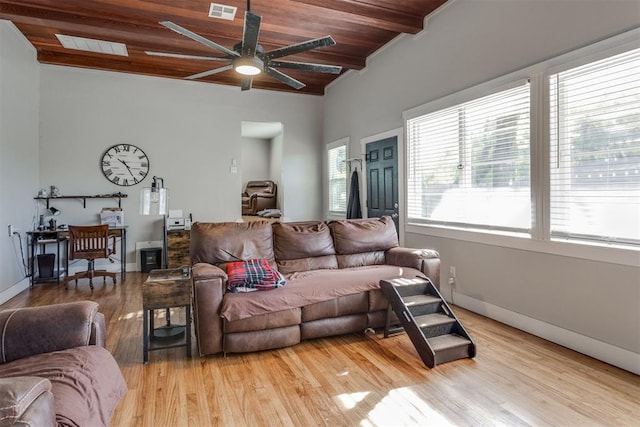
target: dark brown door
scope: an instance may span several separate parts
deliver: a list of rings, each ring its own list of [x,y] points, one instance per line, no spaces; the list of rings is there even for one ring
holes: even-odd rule
[[[369,143],[366,146],[367,191],[367,217],[379,217],[387,215],[392,217],[396,226],[396,230],[400,229],[398,221],[399,216],[398,191],[398,169],[397,136],[392,137]]]

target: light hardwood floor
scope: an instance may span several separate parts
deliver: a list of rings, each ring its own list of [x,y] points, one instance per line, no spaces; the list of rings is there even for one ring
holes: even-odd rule
[[[380,334],[356,334],[309,341],[286,349],[239,355],[198,357],[194,340],[192,359],[186,359],[184,348],[151,352],[149,365],[142,365],[142,333],[141,284],[147,275],[130,273],[114,287],[109,279],[104,287],[99,279],[93,292],[82,279],[77,289],[71,283],[69,291],[51,284],[39,284],[2,305],[0,309],[41,305],[84,299],[97,301],[106,317],[108,329],[107,347],[116,357],[129,386],[129,391],[114,413],[111,426],[391,426],[402,425],[521,426],[625,426],[640,425],[640,377],[491,320],[459,308],[455,310],[477,343],[477,358],[446,363],[431,370],[424,367],[404,333],[385,339]],[[180,321],[180,313],[174,313],[172,320]]]

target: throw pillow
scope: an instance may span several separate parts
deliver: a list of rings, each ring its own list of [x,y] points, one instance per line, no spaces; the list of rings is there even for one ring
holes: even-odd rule
[[[233,293],[240,292],[249,292],[261,290],[268,290],[284,286],[286,282],[283,276],[276,270],[274,270],[266,259],[253,259],[248,261],[232,262],[227,265],[227,274],[228,276],[227,289]]]

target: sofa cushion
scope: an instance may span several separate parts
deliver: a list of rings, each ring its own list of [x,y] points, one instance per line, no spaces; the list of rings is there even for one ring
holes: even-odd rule
[[[0,328],[3,332],[0,338],[0,346],[2,350],[0,354],[0,363],[10,362],[14,360],[41,353],[46,353],[79,346],[87,346],[90,342],[93,325],[91,321],[97,314],[98,304],[92,301],[79,301],[62,304],[0,311]]]
[[[286,276],[292,273],[312,270],[329,269],[338,269],[338,261],[336,255],[325,255],[327,256],[312,257],[290,260],[277,260],[278,271],[279,271]]]
[[[341,255],[337,255],[337,261],[340,268],[344,268],[357,267],[371,265],[378,265],[385,264],[386,257],[384,251],[372,251],[370,252],[358,253]]]
[[[398,246],[398,238],[394,223],[388,215],[380,218],[372,218],[357,220],[349,220],[331,221],[329,225],[333,237],[339,268],[344,268],[362,265],[384,264],[384,251]]]
[[[253,331],[225,334],[223,346],[225,352],[230,353],[252,352],[285,347],[294,345],[300,342],[300,325],[291,326]]]
[[[368,326],[368,314],[354,314],[352,315],[320,319],[303,323],[300,328],[301,334],[301,339],[309,339],[360,332],[363,332]]]
[[[240,293],[225,292],[220,309],[220,315],[228,321],[232,321],[272,312],[301,307],[347,295],[356,294],[379,288],[379,281],[383,279],[402,278],[413,278],[421,274],[420,271],[410,268],[385,265],[375,265],[362,267],[334,270],[318,270],[294,273],[289,276],[287,286],[266,292]]]
[[[192,225],[190,236],[190,255],[192,264],[203,262],[224,267],[228,262],[243,261],[251,259],[267,259],[270,263],[275,264],[271,224],[265,220],[238,223],[234,222],[216,223],[207,223],[197,222]]]
[[[307,322],[319,319],[336,317],[354,314],[368,313],[369,303],[368,291],[355,294],[343,296],[325,301],[307,305],[302,308],[302,322]]]
[[[46,378],[51,382],[58,425],[71,426],[108,426],[113,410],[127,391],[127,387],[116,361],[105,348],[98,346],[87,346],[31,356],[0,365],[0,377],[12,377],[28,375]]]
[[[301,308],[296,308],[255,316],[249,318],[233,321],[224,321],[223,323],[224,333],[232,333],[270,329],[288,326],[299,325],[301,322]]]
[[[285,274],[297,271],[303,271],[319,269],[329,269],[338,267],[332,238],[329,227],[324,222],[278,223],[272,223],[275,255],[279,271]]]

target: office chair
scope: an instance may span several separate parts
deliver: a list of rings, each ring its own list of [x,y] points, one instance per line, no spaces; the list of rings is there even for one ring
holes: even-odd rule
[[[115,237],[111,236],[113,243],[111,248],[109,248],[109,229],[107,224],[95,226],[69,226],[69,260],[80,259],[88,259],[88,265],[87,271],[77,273],[64,279],[64,287],[68,290],[68,281],[76,280],[76,286],[79,278],[89,278],[90,289],[94,289],[92,278],[98,276],[102,276],[105,284],[107,276],[112,278],[114,285],[116,284],[116,273],[103,270],[94,270],[94,263],[95,259],[104,258],[108,259],[110,255],[115,253]]]

